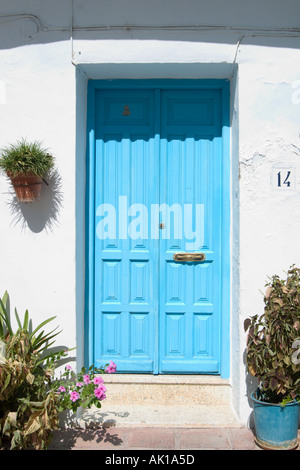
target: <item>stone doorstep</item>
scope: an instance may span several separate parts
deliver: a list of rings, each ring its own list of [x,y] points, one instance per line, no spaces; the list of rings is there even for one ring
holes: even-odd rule
[[[132,403],[128,404],[109,405],[105,399],[100,410],[93,407],[89,410],[85,410],[78,418],[78,423],[80,427],[84,428],[96,425],[105,428],[122,427],[120,428],[135,427],[142,428],[146,427],[173,428],[205,428],[210,427],[217,428],[240,427],[241,425],[236,418],[230,406],[231,405],[192,405],[159,405],[153,404],[152,406]]]
[[[172,427],[176,428],[181,427],[235,427],[240,426],[231,407],[231,386],[229,381],[214,376],[178,375],[153,376],[144,374],[117,374],[105,376],[106,393],[107,397],[103,403],[101,409],[94,408],[84,411],[79,419],[81,428],[94,424],[104,427],[146,427],[150,426],[163,428]]]
[[[105,384],[107,388],[107,398],[105,402],[109,405],[127,404],[159,405],[186,405],[229,405],[231,398],[231,387],[229,381],[214,376],[178,375],[161,375],[157,376],[142,374],[121,374],[117,375],[109,375],[105,376]]]
[[[186,374],[179,375],[163,374],[159,375],[145,374],[105,374],[105,383],[156,383],[163,384],[161,383],[184,384],[195,384],[216,385],[220,385],[229,384],[229,379],[223,379],[219,376],[209,375],[184,375]]]
[[[116,427],[131,428],[137,427],[141,428],[145,427],[174,428],[240,427],[241,423],[237,419],[231,405],[231,388],[230,381],[217,376],[191,375],[164,375],[156,376],[144,374],[107,374],[104,380],[107,398],[103,401],[101,409],[95,407],[78,412],[77,416],[62,418],[60,427],[77,426],[84,428],[97,427],[104,428]]]

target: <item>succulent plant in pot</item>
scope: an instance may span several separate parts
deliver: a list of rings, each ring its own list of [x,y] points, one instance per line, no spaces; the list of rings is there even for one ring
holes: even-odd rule
[[[286,279],[281,279],[275,274],[266,285],[267,289],[264,298],[265,307],[262,315],[256,315],[245,320],[244,327],[248,333],[246,355],[246,365],[248,372],[258,380],[258,390],[250,395],[254,405],[254,417],[257,443],[263,448],[272,449],[292,449],[298,446],[297,436],[298,432],[300,401],[300,270],[293,265],[288,270]]]
[[[24,138],[15,144],[11,144],[1,149],[0,156],[0,168],[9,177],[14,188],[19,202],[31,202],[39,199],[40,194],[43,181],[48,172],[54,167],[54,157],[48,153],[47,149],[43,148],[40,142],[36,141],[32,142],[27,142]]]

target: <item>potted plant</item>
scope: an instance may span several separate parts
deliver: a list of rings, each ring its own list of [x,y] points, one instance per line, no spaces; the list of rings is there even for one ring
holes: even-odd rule
[[[47,150],[42,147],[40,142],[35,141],[31,143],[22,138],[22,140],[3,148],[0,153],[0,169],[5,172],[10,179],[16,193],[17,197],[20,202],[30,202],[38,200],[41,192],[42,183],[46,175],[54,167],[54,160]]]
[[[60,413],[70,410],[74,415],[79,408],[102,407],[102,403],[106,396],[106,389],[102,375],[116,372],[116,366],[112,361],[104,367],[97,368],[92,365],[87,370],[83,367],[77,375],[68,364],[65,368],[65,372],[61,374],[59,378],[55,378],[55,370],[61,367],[66,360],[69,351],[64,346],[51,348],[56,341],[52,340],[60,333],[54,329],[47,333],[42,328],[56,317],[47,318],[34,329],[27,309],[22,322],[16,309],[15,313],[17,329],[13,327],[10,316],[10,301],[7,291],[0,301],[0,450],[14,450],[47,449],[51,442],[54,430],[59,429]]]
[[[300,331],[300,270],[293,265],[289,269],[285,280],[280,279],[278,275],[273,275],[270,282],[266,284],[267,289],[264,298],[264,314],[245,319],[244,330],[248,332],[246,356],[246,366],[249,373],[258,379],[258,390],[250,395],[254,406],[254,414],[256,441],[259,446],[265,449],[295,449],[298,445],[298,434],[300,399],[300,361],[299,357]]]

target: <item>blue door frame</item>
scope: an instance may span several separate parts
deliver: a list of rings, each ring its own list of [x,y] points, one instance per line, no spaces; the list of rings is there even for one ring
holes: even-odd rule
[[[202,373],[219,374],[224,378],[228,378],[230,374],[230,239],[230,187],[229,100],[229,82],[225,80],[154,80],[90,80],[88,87],[87,139],[86,210],[86,238],[85,311],[85,358],[86,366],[96,362],[94,330],[95,326],[95,272],[98,268],[95,264],[96,230],[95,212],[96,208],[96,189],[95,185],[96,155],[96,96],[98,89],[110,93],[120,91],[141,91],[150,90],[155,99],[163,101],[167,93],[172,97],[172,90],[186,90],[188,96],[189,91],[194,90],[199,93],[205,90],[209,93],[218,92],[220,96],[221,149],[220,150],[222,157],[220,183],[220,231],[220,282],[214,287],[221,290],[219,310],[221,312],[219,328],[217,334],[219,345],[219,362],[216,370],[203,368]],[[154,360],[155,365],[151,373],[199,373],[192,363],[186,371],[180,371],[172,366],[172,361],[166,361],[167,365],[157,366],[158,361],[157,356]],[[159,108],[154,111],[154,134],[158,135],[168,131],[172,133],[172,129],[164,129],[160,128],[161,113]],[[180,328],[180,322],[172,322],[172,328]],[[162,305],[157,288],[158,306]],[[160,248],[160,261],[163,257],[163,249]],[[160,328],[165,328],[165,322],[161,322]],[[161,347],[157,343],[157,354]],[[130,372],[145,372],[141,370],[134,370]],[[165,191],[162,185],[159,192]],[[115,357],[111,357],[116,363],[118,362]],[[164,163],[162,163],[161,171],[163,171]],[[165,288],[161,283],[160,289]],[[199,329],[199,324],[194,326]]]

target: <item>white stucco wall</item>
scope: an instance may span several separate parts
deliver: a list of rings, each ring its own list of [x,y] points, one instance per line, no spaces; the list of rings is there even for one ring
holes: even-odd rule
[[[60,342],[70,347],[77,346],[77,358],[81,366],[83,358],[84,251],[85,132],[86,84],[88,78],[227,78],[231,80],[231,109],[232,211],[231,244],[232,249],[231,376],[235,408],[242,421],[246,421],[249,414],[247,387],[243,357],[245,346],[243,323],[246,316],[261,312],[263,307],[261,291],[268,275],[281,274],[293,263],[300,265],[298,238],[300,231],[300,34],[298,28],[300,9],[298,0],[253,2],[232,0],[194,1],[165,0],[161,1],[115,0],[99,2],[95,0],[53,1],[14,0],[0,4],[0,147],[21,138],[42,140],[56,158],[60,196],[55,214],[49,210],[52,187],[44,187],[41,200],[34,205],[21,206],[15,203],[5,176],[0,179],[0,210],[1,222],[0,243],[1,257],[0,284],[2,291],[8,290],[13,304],[22,314],[27,307],[36,324],[54,314],[61,329]],[[276,187],[277,173],[291,170],[291,187]],[[106,30],[94,29],[101,24]]]
[[[75,346],[76,331],[75,306],[75,170],[75,68],[70,61],[70,46],[68,40],[57,43],[27,45],[0,50],[1,80],[4,89],[2,101],[0,105],[0,136],[1,146],[5,146],[23,137],[29,141],[40,140],[55,157],[58,176],[56,182],[58,193],[53,187],[54,181],[43,187],[41,200],[35,204],[18,204],[12,195],[9,183],[5,176],[1,176],[0,189],[1,195],[0,208],[1,218],[1,296],[6,289],[10,294],[12,309],[16,306],[22,316],[27,307],[35,325],[56,314],[58,318],[50,324],[49,328],[58,325],[63,330],[59,337],[60,341],[68,347]],[[5,22],[2,33],[5,34],[10,25]]]

